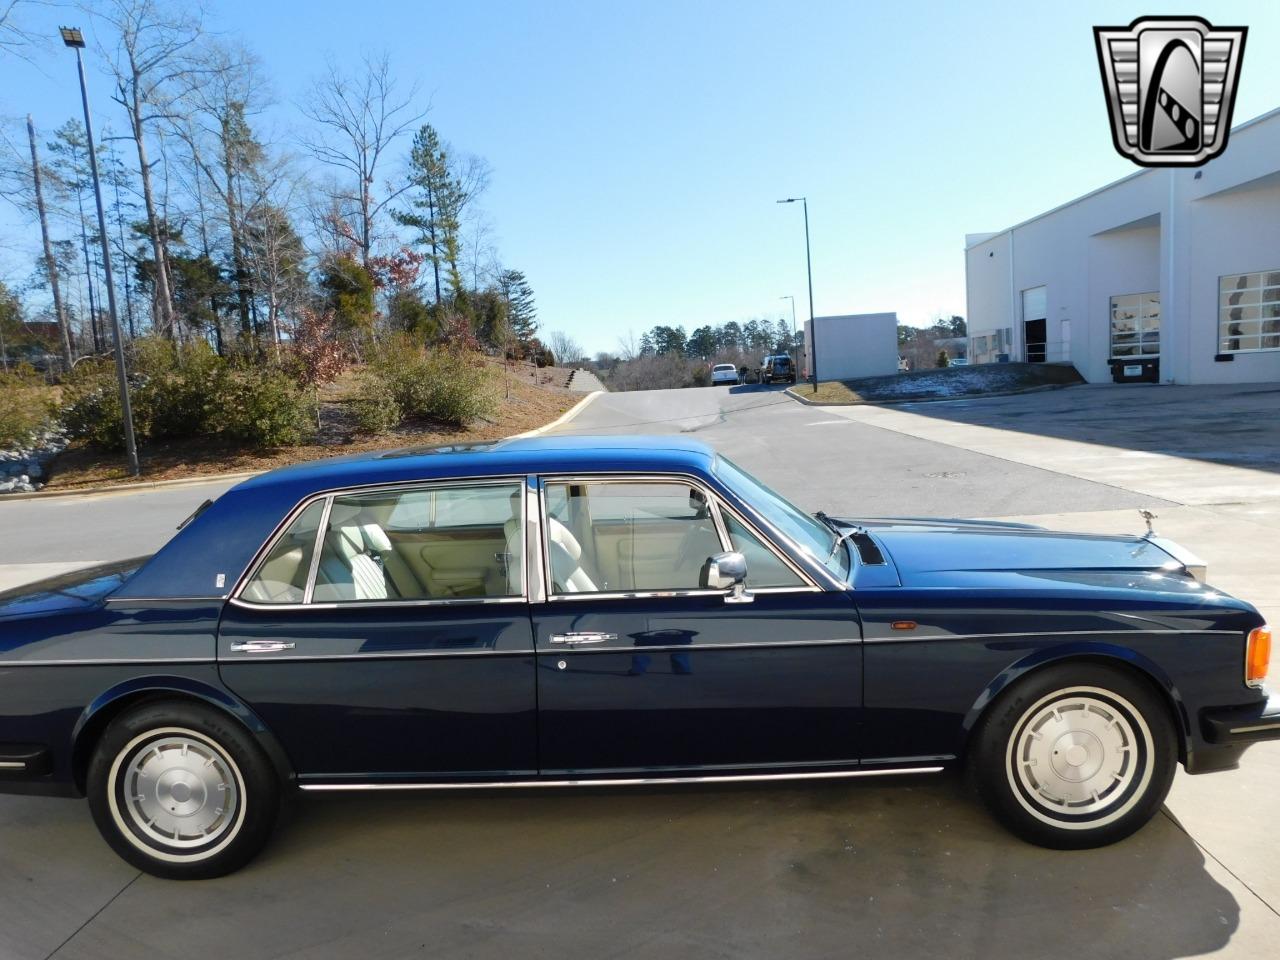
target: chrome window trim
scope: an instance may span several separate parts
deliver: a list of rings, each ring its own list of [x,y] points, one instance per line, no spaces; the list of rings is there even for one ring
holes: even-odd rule
[[[751,593],[801,593],[824,592],[811,576],[754,523],[701,478],[691,474],[681,473],[662,474],[619,472],[604,472],[596,474],[552,474],[540,475],[538,506],[541,517],[548,516],[546,502],[546,486],[550,483],[636,482],[641,483],[687,483],[699,490],[707,498],[722,549],[732,551],[732,544],[719,510],[721,503],[769,549],[804,581],[804,586],[751,588]],[[543,524],[541,532],[542,574],[545,578],[547,602],[569,600],[662,598],[696,596],[725,596],[727,591],[701,588],[649,591],[604,591],[584,593],[556,593],[551,590],[554,583],[549,566],[549,550],[545,543],[547,525]]]
[[[571,778],[540,780],[504,780],[407,783],[298,783],[299,790],[307,791],[424,790],[451,790],[511,788],[610,787],[744,782],[797,781],[941,773],[944,766],[911,767],[744,774],[585,779]]]
[[[226,602],[247,609],[262,611],[267,610],[328,610],[456,605],[499,604],[522,604],[526,602],[526,598],[522,596],[494,597],[456,598],[331,601],[285,604],[265,604],[233,597]]]
[[[321,554],[335,496],[330,495],[325,500],[313,545],[313,554],[310,560],[307,578],[304,587],[303,606],[312,603],[315,583],[317,578]]]
[[[355,606],[397,606],[456,603],[527,602],[527,591],[518,596],[500,597],[328,602],[321,604],[310,602],[318,569],[319,554],[332,500],[340,496],[417,491],[425,487],[496,486],[523,484],[527,481],[527,475],[437,478],[412,481],[400,481],[330,489],[308,495],[290,510],[255,554],[226,599],[244,608],[256,610],[287,610],[344,608]],[[244,599],[241,594],[275,545],[301,513],[312,504],[327,497],[329,501],[317,532],[318,538],[302,604],[277,604],[263,603]],[[522,511],[528,509],[522,498]]]
[[[531,603],[543,603],[546,598],[546,582],[543,576],[543,529],[540,481],[536,475],[529,475],[525,478],[524,495],[524,526],[525,530],[524,561],[525,595]]]

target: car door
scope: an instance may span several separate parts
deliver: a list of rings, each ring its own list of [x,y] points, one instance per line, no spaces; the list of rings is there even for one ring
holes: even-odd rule
[[[739,515],[720,506],[709,491],[691,479],[659,477],[547,477],[542,482],[542,570],[546,596],[532,606],[537,655],[540,766],[544,777],[690,775],[738,771],[782,772],[857,766],[862,668],[859,624],[848,593],[820,588]],[[725,592],[701,586],[706,559],[730,547],[747,555],[749,602],[732,602]]]
[[[537,773],[533,642],[523,579],[525,477],[499,480],[445,482],[327,495],[305,504],[270,547],[225,610],[219,630],[219,666],[224,683],[251,706],[283,744],[302,782],[525,779]]]

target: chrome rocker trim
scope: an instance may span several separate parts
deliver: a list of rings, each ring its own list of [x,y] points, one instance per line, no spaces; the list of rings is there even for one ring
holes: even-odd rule
[[[924,767],[785,773],[748,774],[715,776],[537,780],[448,782],[444,783],[365,783],[299,784],[299,790],[316,792],[339,791],[465,790],[507,788],[522,788],[601,787],[782,781],[816,780],[940,773],[946,768],[941,766]]]

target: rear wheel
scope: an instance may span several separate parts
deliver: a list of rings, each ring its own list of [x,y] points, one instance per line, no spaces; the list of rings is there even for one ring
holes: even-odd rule
[[[111,723],[95,749],[88,771],[88,797],[94,820],[104,838],[119,856],[143,871],[169,879],[201,879],[225,875],[244,865],[264,846],[278,814],[280,793],[278,776],[249,733],[230,718],[210,708],[181,701],[151,703],[126,712]]]
[[[1013,832],[1029,842],[1052,848],[1069,849],[1103,846],[1129,836],[1153,817],[1169,792],[1177,760],[1175,732],[1164,704],[1148,683],[1122,670],[1102,665],[1067,663],[1033,673],[1001,696],[976,727],[968,764],[979,792],[992,812]]]

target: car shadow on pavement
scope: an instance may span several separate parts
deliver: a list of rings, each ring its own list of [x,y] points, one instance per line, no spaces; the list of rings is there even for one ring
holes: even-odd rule
[[[237,875],[196,885],[141,878],[74,938],[72,955],[166,955],[166,944],[217,944],[221,955],[389,958],[423,951],[433,957],[857,957],[942,958],[1108,957],[1154,960],[1211,953],[1228,943],[1239,925],[1239,905],[1209,873],[1198,846],[1165,814],[1124,843],[1095,851],[1053,852],[1022,844],[990,820],[955,779],[900,779],[895,782],[543,792],[309,795],[300,799],[285,830],[262,857]],[[48,863],[5,863],[5,873],[49,870]],[[58,859],[79,856],[74,850],[57,848]]]

